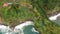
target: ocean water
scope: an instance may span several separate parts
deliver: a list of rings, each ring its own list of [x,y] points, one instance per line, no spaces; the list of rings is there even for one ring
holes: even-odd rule
[[[13,31],[11,28],[8,27],[10,26],[0,25],[0,34],[39,34],[39,32],[35,30],[36,29],[32,26],[34,25],[32,21],[27,21],[24,23],[20,24],[16,26],[15,27]]]
[[[23,30],[24,34],[40,34],[38,32],[34,31],[34,30],[33,26],[29,25],[31,26],[27,26],[23,29],[24,31]]]

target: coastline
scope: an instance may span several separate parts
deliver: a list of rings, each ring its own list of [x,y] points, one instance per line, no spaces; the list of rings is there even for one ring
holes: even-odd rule
[[[27,21],[33,21],[29,19],[30,20],[22,20],[17,23],[14,23],[9,27],[12,28],[14,29],[14,27],[20,24],[22,24]],[[48,15],[48,17],[50,17],[53,16],[52,17],[58,14],[59,13],[60,13],[60,12],[57,12],[56,13],[52,15],[52,14]],[[0,23],[1,25],[10,26],[5,23],[2,22]],[[39,31],[35,28],[34,26],[35,30]],[[54,19],[56,20],[55,17]]]
[[[22,34],[24,34],[24,31],[25,29],[24,28],[27,28],[27,29],[30,28],[31,26],[33,27],[31,29],[27,30],[26,32],[28,31],[28,32],[30,32],[29,30],[31,30],[31,32],[34,32],[34,33],[40,33],[34,28],[34,25],[32,21],[27,21],[23,23],[16,26],[15,27],[13,30],[11,28],[9,28],[9,26],[5,26],[5,25],[0,25],[0,29],[2,29],[3,30],[7,28],[7,30],[11,30],[12,32],[21,32]],[[30,26],[30,27],[27,28],[27,26]],[[7,31],[5,30],[4,32]],[[26,34],[26,33],[25,34]]]
[[[54,11],[56,12],[52,12],[48,14],[47,13],[47,17],[50,17],[56,15],[60,13],[60,11]]]
[[[49,19],[53,21],[58,19],[60,17],[60,13],[57,14],[53,16],[49,17]]]
[[[27,21],[34,21],[30,19],[27,19],[27,20],[20,20],[19,23],[14,23],[10,26],[10,28],[14,28],[16,26],[23,23]],[[51,14],[48,16],[50,20],[56,20],[58,16],[57,16],[57,13],[59,15],[60,12],[57,12],[56,14],[52,15]],[[5,26],[9,26],[9,25],[6,24],[6,23],[3,22],[2,19],[0,18],[0,25],[5,25]],[[54,17],[56,15],[56,17]],[[52,17],[53,17],[53,18]],[[54,19],[53,18],[54,18]]]
[[[26,20],[20,20],[20,21],[16,23],[12,23],[11,25],[7,24],[7,23],[0,19],[0,25],[3,25],[8,26],[12,29],[16,28],[14,27],[20,24],[22,24],[27,21],[32,21],[32,22],[34,21],[30,19]]]
[[[21,21],[18,23],[14,25],[11,25],[11,30],[13,27],[13,31],[15,27],[16,28],[19,29],[18,25],[19,26],[22,27],[20,29],[22,29],[24,25],[20,25],[23,24],[25,23],[23,22],[29,21],[33,21],[31,20],[26,20],[24,21],[25,20]],[[8,26],[8,25],[4,23],[0,23],[2,25]],[[40,33],[41,34],[41,32],[37,32],[39,31],[33,26],[35,28],[36,32]],[[26,23],[25,25],[27,25]],[[32,25],[31,23],[30,25]],[[52,17],[53,17],[53,16],[52,15]],[[28,22],[28,24],[29,24],[29,23]]]

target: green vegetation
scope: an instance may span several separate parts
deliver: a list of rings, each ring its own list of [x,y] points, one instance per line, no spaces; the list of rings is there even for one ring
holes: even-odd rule
[[[37,0],[35,1],[35,0],[31,1],[32,3],[31,4],[33,5],[33,8],[36,7],[37,10],[40,14],[41,17],[40,17],[40,20],[37,19],[37,20],[35,19],[34,23],[35,22],[35,27],[38,31],[41,32],[41,34],[60,34],[59,31],[60,30],[60,27],[54,23],[52,22],[48,19],[45,11],[43,7],[41,7],[41,5],[40,5],[40,0]],[[34,5],[33,4],[34,4]],[[38,20],[38,21],[37,20]]]
[[[11,6],[5,7],[1,7],[0,10],[1,14],[2,12],[1,16],[2,18],[6,23],[7,24],[10,26],[11,26],[16,23],[18,23],[21,19],[21,21],[24,20],[30,20],[28,19],[33,20],[34,24],[34,26],[36,29],[38,31],[42,34],[60,34],[60,26],[59,26],[53,22],[48,19],[47,14],[48,13],[50,12],[48,11],[54,12],[50,10],[52,10],[56,7],[59,7],[59,2],[58,1],[60,0],[27,0],[25,1],[21,0],[19,3],[21,4],[17,4],[13,3]],[[1,4],[2,4],[2,3],[1,2]]]

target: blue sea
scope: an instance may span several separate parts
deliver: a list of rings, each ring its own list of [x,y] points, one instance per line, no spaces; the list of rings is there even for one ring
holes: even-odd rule
[[[0,25],[0,34],[39,34],[39,32],[35,30],[34,26],[33,28],[33,22],[32,24],[29,20],[28,22],[26,22],[22,24],[16,26],[14,30],[13,30],[10,28],[8,27],[10,26]]]

